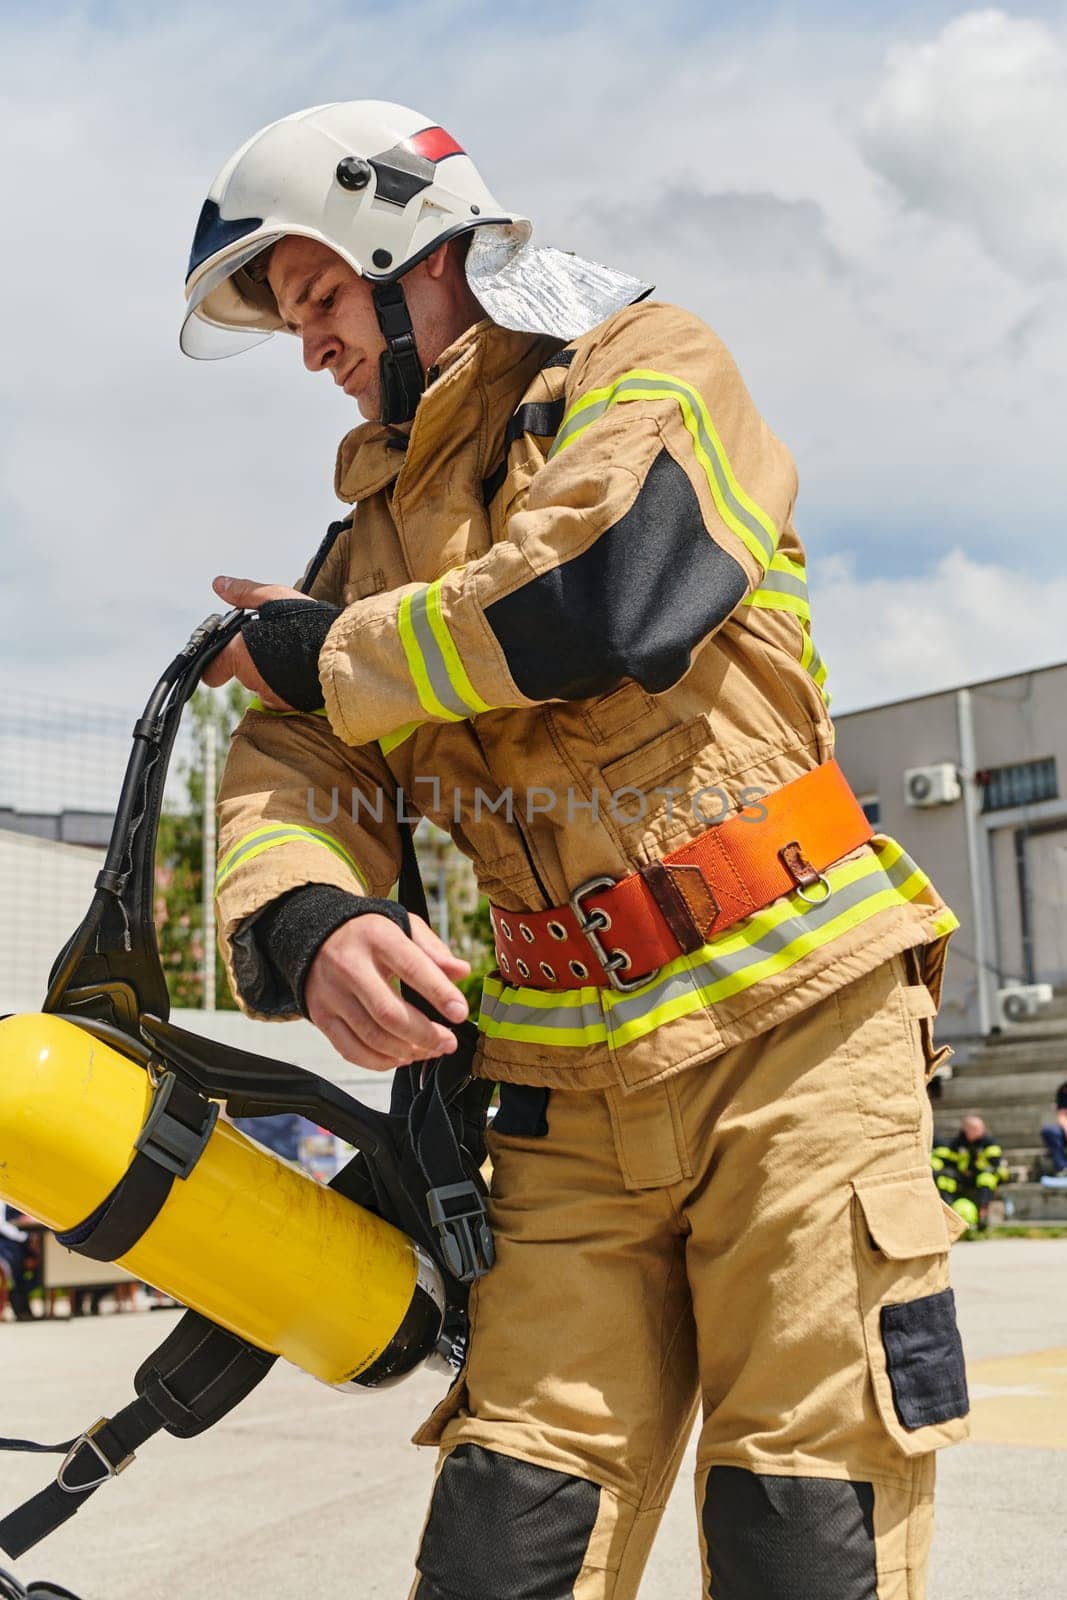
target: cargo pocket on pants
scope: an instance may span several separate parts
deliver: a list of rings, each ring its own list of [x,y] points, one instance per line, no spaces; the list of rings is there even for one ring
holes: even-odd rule
[[[904,1173],[853,1183],[856,1263],[869,1372],[880,1419],[896,1446],[907,1455],[924,1453],[967,1437],[968,1402],[963,1352],[955,1318],[954,1298],[948,1284],[948,1250],[966,1225],[941,1202],[928,1169],[913,1169]]]

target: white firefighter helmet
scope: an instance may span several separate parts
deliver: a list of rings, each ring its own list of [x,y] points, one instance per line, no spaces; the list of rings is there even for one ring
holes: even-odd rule
[[[283,326],[268,287],[250,265],[262,252],[287,234],[308,237],[326,244],[362,276],[379,283],[392,283],[443,242],[482,226],[502,229],[517,250],[533,232],[529,220],[506,213],[492,195],[470,159],[452,136],[418,112],[387,102],[357,101],[328,104],[295,113],[262,129],[230,158],[212,185],[196,228],[186,284],[187,310],[181,341],[185,353],[207,359],[244,350]]]

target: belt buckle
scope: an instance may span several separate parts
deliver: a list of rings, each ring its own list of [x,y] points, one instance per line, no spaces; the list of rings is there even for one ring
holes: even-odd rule
[[[76,1439],[67,1453],[57,1473],[56,1481],[60,1489],[67,1494],[78,1495],[97,1488],[123,1471],[136,1458],[132,1451],[116,1465],[112,1463],[94,1437],[110,1420],[106,1417],[102,1417]],[[102,1470],[100,1477],[73,1486],[65,1481],[65,1474],[83,1446],[88,1448],[100,1462]]]
[[[611,928],[611,915],[601,909],[594,909],[588,917],[582,902],[585,896],[602,889],[616,887],[616,880],[608,876],[598,876],[585,881],[567,898],[578,923],[579,930],[587,939],[611,986],[619,992],[630,993],[642,987],[655,975],[656,969],[633,980],[623,980],[618,973],[631,964],[629,956],[621,949],[607,950],[599,935]]]

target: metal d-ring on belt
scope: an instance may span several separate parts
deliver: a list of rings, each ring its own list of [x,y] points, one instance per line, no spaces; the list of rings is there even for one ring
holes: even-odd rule
[[[565,905],[534,913],[490,907],[498,967],[508,981],[547,990],[607,985],[625,993],[638,988],[678,954],[687,953],[791,891],[815,905],[830,897],[826,868],[869,841],[874,832],[837,762],[833,758],[766,795],[660,859],[619,880],[600,875],[580,884]]]

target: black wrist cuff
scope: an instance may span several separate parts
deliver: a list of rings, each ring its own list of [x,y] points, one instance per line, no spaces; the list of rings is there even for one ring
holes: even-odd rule
[[[310,884],[289,892],[267,906],[256,919],[254,925],[257,944],[272,971],[280,989],[286,991],[303,1015],[307,1015],[304,997],[304,986],[311,966],[323,943],[343,923],[368,913],[387,916],[410,938],[410,925],[407,911],[395,901],[354,894],[331,885]]]
[[[324,703],[318,668],[319,657],[330,629],[342,609],[324,602],[294,599],[264,602],[258,609],[258,615],[243,625],[242,634],[254,664],[273,692],[296,710],[309,712],[321,709]]]

